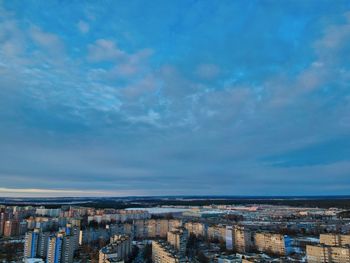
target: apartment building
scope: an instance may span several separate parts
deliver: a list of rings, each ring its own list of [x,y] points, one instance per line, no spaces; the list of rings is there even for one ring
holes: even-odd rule
[[[255,247],[258,251],[271,253],[277,255],[285,255],[287,254],[286,243],[286,239],[289,239],[283,235],[279,234],[269,233],[261,232],[263,233],[255,233],[254,237],[254,241]]]
[[[169,242],[159,241],[152,241],[152,262],[155,263],[180,263],[185,262],[184,258],[180,257],[178,253],[174,250],[173,246],[168,243]]]
[[[188,238],[188,233],[187,229],[183,228],[178,228],[175,230],[169,231],[167,235],[167,242],[172,245],[175,249],[177,251],[182,255],[185,255],[187,242]]]
[[[320,234],[320,244],[324,244],[330,246],[343,246],[350,245],[350,235],[344,235],[333,233],[330,233],[326,234]]]
[[[116,235],[110,239],[110,244],[102,248],[99,252],[99,263],[121,262],[123,262],[127,260],[130,255],[132,250],[132,246],[130,237],[126,235]]]
[[[234,238],[233,239],[234,247],[237,252],[244,253],[249,251],[252,249],[254,240],[253,237],[253,235],[251,231],[242,226],[234,226],[233,231]]]
[[[74,236],[70,235],[66,235],[65,233],[57,233],[56,235],[50,236],[48,240],[47,251],[47,263],[72,263],[73,261],[74,252],[75,248],[75,243]]]
[[[212,226],[209,226],[207,229],[207,238],[210,240],[214,240],[225,241],[226,233],[226,226],[220,225],[216,225]]]
[[[307,245],[306,249],[307,255],[307,262],[310,263],[330,263],[328,262],[337,263],[350,263],[350,248],[348,247],[343,247],[329,246],[321,244],[319,245]]]
[[[200,236],[205,237],[207,233],[207,229],[205,224],[198,222],[187,222],[185,223],[185,227],[191,235],[192,234],[193,234],[198,237]]]
[[[37,255],[38,243],[40,230],[39,229],[35,229],[34,231],[27,232],[25,235],[24,254],[24,258],[35,258]]]

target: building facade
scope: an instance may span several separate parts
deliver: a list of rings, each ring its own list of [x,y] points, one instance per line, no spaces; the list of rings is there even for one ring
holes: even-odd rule
[[[155,263],[180,263],[185,262],[185,260],[179,256],[175,250],[174,250],[173,246],[168,243],[164,241],[152,241],[152,262]]]
[[[176,251],[178,251],[181,256],[185,256],[187,243],[188,237],[188,233],[187,229],[183,228],[178,228],[176,229],[168,232],[167,237],[167,242],[174,247]]]
[[[319,244],[321,245],[307,245],[306,249],[307,255],[307,262],[310,263],[327,263],[331,262],[336,263],[350,263],[350,248],[348,247],[340,247],[330,246]]]
[[[323,244],[330,246],[343,246],[350,245],[350,235],[344,235],[332,233],[328,233],[330,234],[320,234],[320,243]]]
[[[130,237],[126,235],[115,235],[115,236],[111,238],[110,242],[112,242],[110,244],[102,248],[99,252],[99,263],[121,262],[122,262],[126,261],[129,257],[132,251],[132,246]]]
[[[39,229],[35,229],[34,231],[27,232],[25,235],[24,254],[24,258],[35,258],[37,255],[38,244],[39,238]]]
[[[233,230],[234,238],[233,237],[234,241],[233,240],[235,250],[238,252],[243,253],[247,252],[251,250],[253,246],[253,237],[252,232],[242,226],[234,226]]]
[[[57,234],[49,237],[48,241],[46,262],[49,263],[72,263],[73,261],[74,252],[75,248],[74,241],[74,237],[71,235],[67,235],[64,233],[59,233]]]
[[[267,233],[255,233],[254,238],[255,247],[258,251],[263,252],[268,252],[277,255],[286,255],[286,248],[285,239],[284,235],[279,234]]]

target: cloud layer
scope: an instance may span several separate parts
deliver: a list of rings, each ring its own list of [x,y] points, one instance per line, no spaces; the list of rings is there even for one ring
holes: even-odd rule
[[[155,1],[146,5],[142,2],[122,3],[106,0],[104,4],[25,1],[0,2],[0,195],[29,195],[39,188],[38,195],[169,195],[174,194],[292,195],[348,194],[350,189],[350,135],[350,6],[348,1],[324,1],[318,2],[286,1],[282,3],[267,1],[238,2],[187,1],[173,2]]]

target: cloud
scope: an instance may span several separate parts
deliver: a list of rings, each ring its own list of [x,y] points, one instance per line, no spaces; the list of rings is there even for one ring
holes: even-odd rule
[[[220,72],[220,68],[216,65],[212,64],[201,64],[197,67],[196,72],[196,73],[200,78],[205,79],[212,79],[218,76]]]
[[[160,119],[160,114],[152,110],[149,110],[147,114],[148,115],[138,116],[130,116],[129,119],[132,123],[142,123],[146,124],[155,125],[157,126]]]
[[[80,20],[77,25],[79,31],[84,34],[88,33],[90,31],[90,27],[88,23],[84,21]]]
[[[122,94],[126,96],[128,98],[133,98],[137,97],[154,92],[155,92],[158,86],[156,77],[152,75],[148,75],[133,84],[129,85],[125,88],[122,90]]]
[[[281,167],[306,166],[320,165],[324,164],[340,162],[348,160],[350,156],[350,142],[349,138],[345,137],[338,138],[334,138],[328,141],[324,141],[315,143],[311,143],[304,147],[285,152],[282,155],[272,156],[265,158],[266,161],[270,161],[272,165]]]
[[[34,42],[45,49],[51,54],[61,54],[61,53],[64,49],[64,44],[57,35],[47,32],[43,31],[40,27],[36,26],[32,26],[29,31],[29,33]]]
[[[0,188],[0,196],[3,197],[93,197],[108,196],[119,197],[121,196],[140,195],[140,192],[126,191],[111,191],[89,190],[81,190],[75,189],[71,190],[63,189],[45,189],[23,188]]]
[[[8,20],[10,21],[0,22],[0,51],[3,56],[7,57],[18,58],[18,56],[22,55],[25,49],[25,41],[21,31],[19,29],[17,23],[13,20]]]
[[[346,22],[335,25],[330,25],[325,28],[325,33],[321,39],[316,42],[315,46],[317,50],[318,55],[327,59],[331,59],[331,56],[326,56],[332,54],[337,56],[337,51],[346,47],[346,43],[350,36],[350,12],[348,12],[343,15]]]
[[[332,24],[325,27],[320,38],[315,40],[312,44],[314,55],[312,61],[292,79],[284,77],[275,77],[276,80],[273,80],[266,85],[273,85],[271,88],[273,95],[270,104],[277,107],[284,107],[289,105],[296,101],[299,101],[311,94],[324,91],[328,85],[328,87],[333,86],[333,88],[341,89],[344,88],[344,84],[347,77],[344,73],[344,67],[347,67],[346,62],[349,58],[349,48],[347,44],[350,40],[350,22],[347,17],[348,13],[341,15],[346,18],[344,22],[339,24]]]
[[[129,54],[125,53],[125,54],[121,60],[116,62],[114,67],[108,72],[108,76],[113,79],[118,78],[123,78],[125,79],[132,78],[139,74],[148,74],[146,73],[150,71],[147,68],[147,63],[149,58],[153,53],[153,51],[149,49],[143,49],[133,54]]]
[[[115,61],[124,57],[125,56],[125,52],[119,49],[115,43],[113,41],[105,39],[97,39],[94,44],[90,44],[88,47],[88,59],[92,62],[113,61]]]
[[[24,194],[38,189],[48,195],[69,195],[75,191],[80,195],[92,195],[96,191],[103,195],[112,195],[115,191],[128,193],[167,194],[229,194],[328,193],[346,192],[350,183],[346,178],[348,167],[347,135],[350,131],[349,118],[350,104],[348,84],[350,80],[348,52],[349,24],[342,5],[322,3],[302,5],[294,2],[289,6],[277,3],[268,6],[257,3],[252,6],[239,3],[213,5],[201,1],[185,7],[180,3],[169,4],[161,1],[150,4],[140,11],[127,3],[122,8],[113,3],[107,6],[90,4],[88,10],[94,20],[77,21],[76,17],[86,17],[86,5],[79,2],[72,3],[69,12],[61,7],[62,20],[51,20],[61,3],[50,4],[42,2],[40,8],[24,3],[20,12],[12,2],[6,3],[12,11],[0,18],[0,178],[4,191],[17,193],[15,188],[23,189]],[[337,144],[336,138],[346,138]],[[333,170],[337,175],[332,183]],[[315,191],[315,177],[319,186]],[[239,14],[232,19],[232,13]]]

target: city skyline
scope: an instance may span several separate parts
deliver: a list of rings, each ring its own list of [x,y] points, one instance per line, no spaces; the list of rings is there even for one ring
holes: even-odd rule
[[[16,1],[0,1],[0,197],[47,196],[134,196],[161,195],[248,195],[253,196],[276,195],[345,195],[350,193],[350,62],[350,1],[172,1]]]

